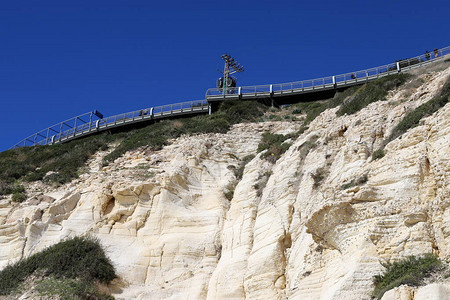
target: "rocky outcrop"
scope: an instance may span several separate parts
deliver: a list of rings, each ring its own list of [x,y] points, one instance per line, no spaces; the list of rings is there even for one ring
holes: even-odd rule
[[[433,283],[422,287],[416,288],[411,287],[404,285],[390,290],[384,294],[381,300],[446,300],[450,299],[450,291],[449,284],[443,284]]]
[[[405,114],[435,96],[450,73],[449,69],[423,75],[424,85],[412,88],[407,86],[391,93],[387,100],[373,103],[354,115],[336,117],[337,108],[325,111],[310,124],[309,129],[299,136],[274,165],[255,153],[262,133],[268,131],[285,134],[300,129],[301,122],[270,122],[235,125],[228,134],[207,134],[178,138],[158,152],[145,149],[128,153],[107,167],[101,167],[101,159],[106,153],[99,152],[90,162],[88,172],[70,184],[53,190],[38,186],[34,187],[35,195],[22,204],[15,205],[0,199],[0,268],[70,236],[88,233],[99,238],[121,277],[121,282],[110,287],[116,299],[371,299],[372,277],[384,270],[380,262],[433,252],[443,259],[450,259],[450,184],[450,104],[447,105],[399,138],[386,145],[384,158],[372,160],[371,154],[378,148]],[[442,285],[417,289],[399,288],[386,293],[385,299],[411,299],[422,298],[424,293],[445,294],[449,287]],[[241,179],[235,171],[241,167],[243,158],[251,154],[257,155],[245,166]]]

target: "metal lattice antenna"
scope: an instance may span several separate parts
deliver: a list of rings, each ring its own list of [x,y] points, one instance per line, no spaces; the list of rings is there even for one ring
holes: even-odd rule
[[[225,62],[225,64],[223,74],[223,93],[225,96],[227,89],[227,85],[230,75],[235,73],[238,72],[243,72],[244,70],[243,66],[237,62],[234,58],[227,54],[223,54],[221,57]]]

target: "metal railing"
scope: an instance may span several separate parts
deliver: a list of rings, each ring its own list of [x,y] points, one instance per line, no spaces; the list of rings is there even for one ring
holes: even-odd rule
[[[272,84],[227,88],[225,91],[221,88],[211,88],[206,91],[206,99],[210,100],[252,98],[311,92],[318,90],[335,89],[335,88],[361,84],[381,77],[415,68],[443,58],[450,53],[450,47],[446,47],[435,51],[431,51],[430,53],[417,56],[412,58],[400,60],[386,65],[381,66],[338,75],[308,80],[276,84]]]
[[[148,120],[167,118],[185,114],[196,114],[209,112],[209,103],[205,100],[197,100],[147,108],[104,118],[98,111],[89,112],[56,124],[38,132],[24,139],[13,146],[9,149],[26,146],[42,145],[53,144],[67,141],[101,131],[116,127]],[[94,120],[92,119],[98,117]]]

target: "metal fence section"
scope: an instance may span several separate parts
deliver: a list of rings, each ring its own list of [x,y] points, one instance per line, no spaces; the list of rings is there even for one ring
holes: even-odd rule
[[[98,132],[125,125],[151,120],[175,117],[181,115],[194,115],[202,113],[207,113],[211,110],[206,100],[198,100],[153,107],[152,107],[104,118],[98,111],[90,112],[59,123],[38,132],[24,139],[13,146],[9,149],[26,146],[42,145],[53,144],[67,141]]]
[[[407,59],[400,60],[390,64],[363,70],[327,77],[287,83],[247,86],[223,89],[221,88],[211,88],[206,91],[206,99],[210,101],[218,101],[228,99],[246,99],[272,97],[297,94],[308,93],[323,90],[333,89],[361,84],[389,75],[405,71],[425,65],[443,58],[450,53],[450,47],[446,47],[422,55]]]
[[[80,128],[89,127],[89,124],[92,124],[94,118],[102,118],[103,116],[97,111],[93,111],[72,118],[56,124],[51,126],[36,133],[24,139],[10,148],[15,148],[25,146],[44,145],[52,143],[52,141],[56,141],[64,136],[68,136],[76,134],[80,129]]]

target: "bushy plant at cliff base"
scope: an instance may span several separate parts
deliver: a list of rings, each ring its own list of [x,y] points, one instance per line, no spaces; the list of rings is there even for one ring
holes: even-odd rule
[[[427,254],[422,257],[417,257],[411,256],[399,261],[390,263],[382,264],[386,269],[383,274],[374,276],[373,281],[374,279],[375,288],[372,294],[373,298],[381,299],[386,291],[404,284],[411,286],[418,286],[423,284],[424,279],[436,272],[445,269],[445,265],[435,256],[432,254]]]
[[[98,241],[94,239],[85,237],[75,237],[52,246],[44,250],[7,267],[0,271],[0,295],[7,295],[17,290],[20,285],[28,278],[33,275],[45,277],[47,281],[50,278],[58,280],[63,284],[68,284],[79,288],[74,288],[77,293],[86,292],[95,290],[94,282],[107,283],[117,277],[114,268],[109,260],[106,256]],[[73,295],[84,299],[86,295]]]

